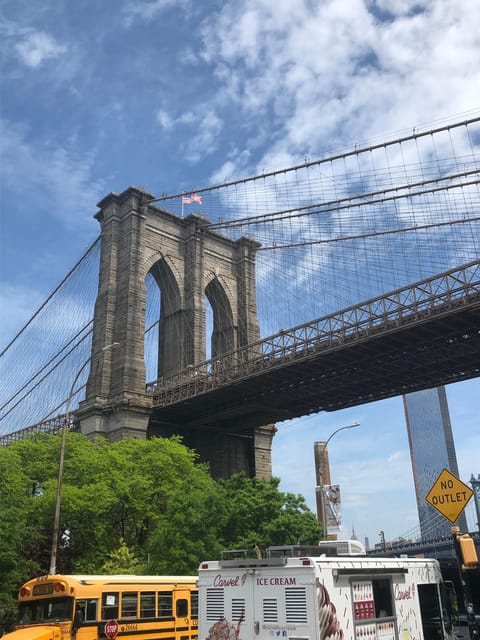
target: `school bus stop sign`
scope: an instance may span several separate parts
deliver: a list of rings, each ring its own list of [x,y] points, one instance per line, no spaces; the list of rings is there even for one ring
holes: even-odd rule
[[[460,480],[448,470],[444,468],[441,472],[425,499],[430,504],[451,522],[454,523],[462,512],[473,494],[473,490],[467,485]]]
[[[115,640],[118,634],[119,630],[119,626],[117,621],[113,619],[112,620],[108,620],[105,624],[104,633],[106,637],[110,640]]]

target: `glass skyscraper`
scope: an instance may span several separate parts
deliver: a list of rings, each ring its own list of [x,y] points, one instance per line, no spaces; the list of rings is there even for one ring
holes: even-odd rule
[[[458,468],[446,395],[445,387],[432,389],[411,393],[403,397],[418,511],[422,541],[427,541],[450,536],[452,523],[426,502],[425,498],[444,467],[459,478]],[[468,531],[465,516],[462,512],[456,523],[464,534]]]

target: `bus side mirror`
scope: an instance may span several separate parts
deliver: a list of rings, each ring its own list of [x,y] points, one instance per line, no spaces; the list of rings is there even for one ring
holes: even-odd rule
[[[75,613],[75,614],[72,627],[72,634],[75,634],[78,628],[79,628],[83,621],[83,614],[81,610],[77,609]]]

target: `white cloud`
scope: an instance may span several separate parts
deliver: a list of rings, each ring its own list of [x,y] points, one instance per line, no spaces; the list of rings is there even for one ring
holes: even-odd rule
[[[240,174],[234,174],[234,170],[238,170],[239,164],[243,167],[247,166],[248,161],[250,157],[250,153],[248,149],[241,150],[235,147],[228,155],[228,160],[210,176],[210,180],[211,184],[217,184],[228,181],[240,176]]]
[[[223,127],[223,120],[213,111],[207,111],[194,116],[198,122],[195,128],[197,133],[190,138],[183,147],[186,158],[192,164],[198,162],[203,157],[212,153],[217,148],[218,142],[218,138]]]
[[[47,212],[65,224],[77,226],[90,219],[92,206],[106,191],[103,182],[94,178],[95,151],[79,156],[69,148],[67,139],[65,147],[53,146],[51,147],[33,143],[27,130],[5,120],[0,120],[0,129],[2,141],[1,154],[3,160],[2,177],[4,185],[14,193],[22,196],[22,200],[28,208],[41,193],[41,201],[45,200],[47,194],[50,205]],[[28,193],[24,188],[25,183],[29,185]]]
[[[172,116],[167,110],[161,108],[157,110],[156,118],[163,130],[170,132],[175,128],[182,125],[191,125],[193,124],[198,125],[198,123],[202,121],[202,117],[200,113],[191,111],[187,111],[182,113],[176,117]]]
[[[172,129],[174,124],[174,121],[170,115],[164,110],[160,109],[157,113],[157,119],[163,129],[168,131]]]
[[[328,1],[313,4],[289,0],[273,4],[267,1],[247,0],[241,3],[225,4],[219,13],[202,24],[203,57],[213,68],[214,75],[223,83],[214,101],[215,107],[227,103],[238,108],[238,116],[261,131],[263,119],[267,118],[271,135],[268,155],[257,166],[277,165],[276,156],[311,153],[335,144],[348,134],[350,140],[363,139],[397,128],[399,122],[412,126],[427,123],[441,116],[462,112],[472,107],[480,90],[480,71],[477,64],[479,43],[478,31],[474,25],[480,23],[480,5],[474,0],[468,0],[460,5],[452,0],[439,3],[426,3],[426,9],[420,12],[418,3],[398,2],[390,9],[392,20],[378,21],[362,0],[346,2]]]
[[[67,52],[67,47],[57,43],[53,37],[45,32],[32,30],[24,34],[19,42],[15,46],[15,50],[22,61],[28,66],[34,69],[38,68],[43,63],[47,60],[55,58]]]
[[[164,11],[172,7],[183,8],[190,4],[190,0],[132,0],[127,3],[124,9],[124,23],[126,27],[130,27],[137,19],[140,20],[149,21],[156,17]]]

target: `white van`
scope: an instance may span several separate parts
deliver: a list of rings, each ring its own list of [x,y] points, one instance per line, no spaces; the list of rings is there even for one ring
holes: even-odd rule
[[[199,640],[453,640],[449,598],[442,582],[439,564],[433,559],[350,556],[302,555],[290,547],[287,551],[296,557],[284,555],[280,547],[275,547],[275,557],[260,558],[226,557],[219,561],[203,561],[199,568]]]

